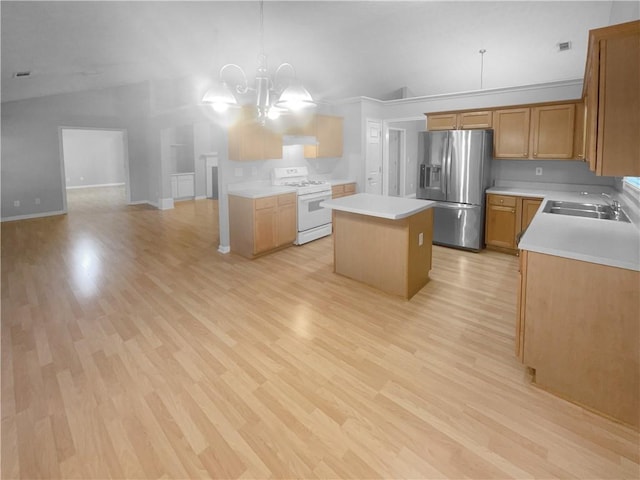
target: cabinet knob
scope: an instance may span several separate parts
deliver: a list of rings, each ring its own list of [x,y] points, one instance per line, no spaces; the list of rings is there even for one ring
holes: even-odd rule
[[[504,200],[502,199],[500,199],[500,203],[504,203]]]

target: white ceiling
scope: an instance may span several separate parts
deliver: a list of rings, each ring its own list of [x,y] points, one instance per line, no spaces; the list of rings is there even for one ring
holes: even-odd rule
[[[485,49],[483,88],[493,88],[583,78],[588,30],[610,24],[612,1],[527,2],[339,1],[267,1],[264,5],[264,42],[271,72],[281,62],[292,62],[305,86],[317,99],[332,100],[362,95],[382,99],[398,98],[398,90],[406,86],[412,97],[480,89],[480,49]],[[46,2],[12,2],[3,0],[0,4],[2,20],[1,29],[2,102],[71,91],[92,89],[162,78],[192,76],[202,84],[216,77],[219,67],[228,62],[239,63],[251,77],[256,67],[259,48],[259,3],[203,1],[123,2],[100,1]],[[558,53],[557,43],[570,40],[573,49]],[[12,78],[15,71],[32,71],[31,78]]]

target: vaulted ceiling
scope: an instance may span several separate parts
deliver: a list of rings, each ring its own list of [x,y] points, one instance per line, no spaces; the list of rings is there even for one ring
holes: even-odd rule
[[[398,98],[400,89],[405,87],[410,97],[475,90],[480,88],[482,59],[482,88],[514,86],[579,78],[583,77],[588,30],[610,24],[612,1],[527,2],[341,1],[265,1],[264,6],[264,46],[271,72],[283,61],[294,64],[298,76],[317,99],[331,100],[359,96],[387,99]],[[157,79],[191,76],[203,84],[216,77],[220,67],[228,62],[240,64],[251,78],[255,71],[260,44],[259,2],[177,1],[147,2],[127,1],[15,2],[1,1],[2,102],[72,91],[93,89]],[[559,42],[571,42],[571,50],[558,52]],[[14,78],[15,72],[31,71],[30,77]]]

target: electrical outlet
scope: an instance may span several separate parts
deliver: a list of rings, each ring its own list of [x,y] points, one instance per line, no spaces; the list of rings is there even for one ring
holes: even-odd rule
[[[420,232],[418,236],[418,245],[421,246],[423,245],[424,241],[424,237],[423,232]]]
[[[234,173],[235,177],[242,177],[243,175],[243,169],[241,168],[235,168]]]
[[[20,207],[20,200],[16,200],[12,203],[14,203],[14,207]]]
[[[35,203],[36,205],[40,205],[41,201],[40,198],[35,198]]]
[[[543,170],[542,167],[536,167],[535,171],[535,175],[537,176],[541,176],[543,174]]]

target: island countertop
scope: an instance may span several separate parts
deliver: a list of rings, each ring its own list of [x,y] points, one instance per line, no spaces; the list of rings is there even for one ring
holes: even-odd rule
[[[335,210],[381,218],[396,220],[408,217],[434,206],[436,202],[432,201],[407,198],[361,193],[335,199],[327,200],[319,204],[325,208],[329,208]]]

